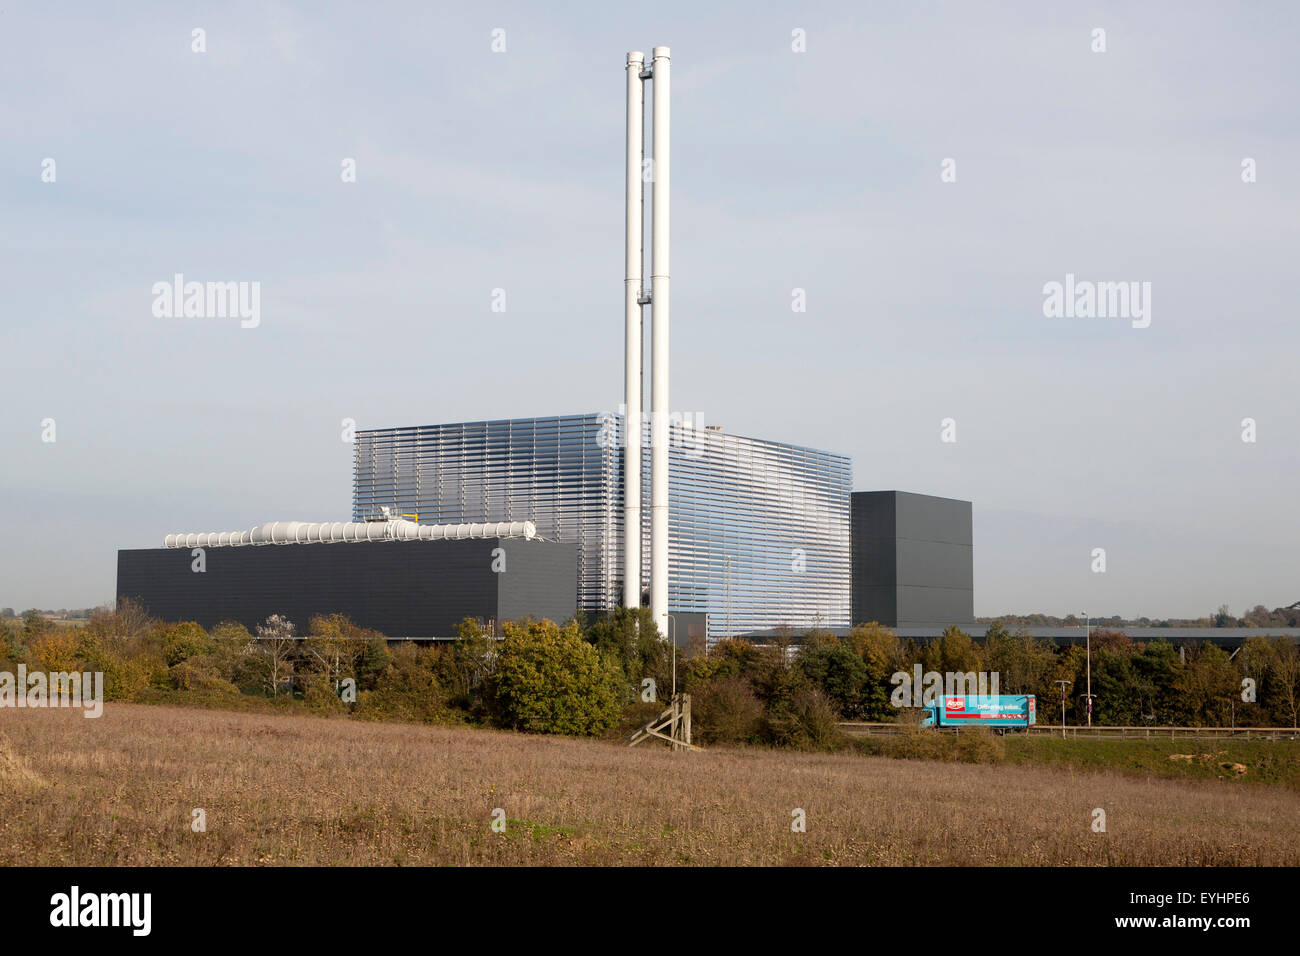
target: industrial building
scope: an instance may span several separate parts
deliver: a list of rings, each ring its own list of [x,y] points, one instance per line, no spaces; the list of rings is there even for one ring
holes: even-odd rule
[[[671,413],[669,361],[670,50],[660,45],[649,58],[634,50],[626,59],[624,399],[620,412],[367,430],[356,433],[351,523],[275,522],[244,532],[167,535],[162,549],[119,551],[118,596],[136,599],[156,616],[213,624],[228,618],[251,626],[275,612],[303,625],[314,614],[341,612],[392,637],[451,638],[463,617],[500,620],[526,616],[561,619],[647,605],[660,632],[679,643],[695,633],[710,640],[774,628],[844,628],[864,616],[891,625],[906,621],[965,623],[971,619],[970,503],[892,492],[859,500],[851,495],[851,461],[844,455],[697,426]],[[652,85],[653,177],[646,178],[644,86]],[[649,286],[646,281],[643,213],[646,189],[651,189]],[[651,369],[644,374],[642,313],[651,307]],[[509,569],[492,567],[497,551],[504,553]]]
[[[621,605],[625,587],[624,417],[608,413],[363,430],[355,436],[352,523],[277,522],[241,532],[167,534],[163,548],[119,551],[118,591],[166,620],[237,621],[251,628],[275,612],[303,625],[315,614],[338,612],[393,638],[450,639],[465,616],[498,622],[530,616],[564,620],[581,611],[590,619]],[[851,492],[851,461],[844,455],[675,423],[670,429],[669,634],[676,642],[815,627],[839,630],[868,620],[901,627],[968,625],[973,621],[971,503],[901,492]],[[649,567],[649,509],[642,506],[641,570]],[[194,548],[204,549],[204,571],[191,570]],[[501,548],[506,567],[493,571],[491,555]]]
[[[169,536],[164,548],[118,551],[117,596],[132,599],[163,620],[193,620],[208,629],[224,620],[241,623],[251,631],[274,613],[290,619],[303,633],[312,616],[340,612],[358,624],[393,638],[453,637],[465,617],[495,624],[530,616],[563,621],[574,615],[576,582],[575,546],[536,538],[532,526],[453,527],[421,526],[424,536],[400,533],[409,522],[383,521],[361,526],[361,537],[332,537],[313,529],[358,528],[348,524],[315,525],[303,522],[279,522],[245,532]]]
[[[720,429],[674,424],[669,429],[668,593],[669,633],[677,636],[677,615],[706,616],[709,640],[770,626],[847,626],[850,622],[850,513],[851,463],[847,457],[799,446],[733,435]],[[606,613],[623,603],[625,588],[624,494],[625,434],[622,415],[593,414],[359,431],[356,437],[353,520],[365,521],[385,512],[411,514],[436,523],[530,521],[544,538],[577,546],[577,605],[589,615]],[[648,498],[641,507],[640,570],[649,568],[650,511]]]
[[[972,507],[970,502],[897,491],[854,492],[852,496],[852,620],[856,623],[874,621],[894,627],[944,627],[955,624],[965,627],[974,623]]]

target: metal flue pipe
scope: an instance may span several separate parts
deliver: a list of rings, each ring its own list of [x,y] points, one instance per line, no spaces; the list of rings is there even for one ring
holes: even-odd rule
[[[627,57],[626,203],[625,336],[624,477],[624,607],[635,608],[641,606],[641,457],[642,381],[642,306],[643,256],[642,183],[644,94],[643,85],[644,53],[632,51]]]
[[[670,183],[670,50],[666,45],[653,49],[653,177],[651,295],[652,321],[652,352],[651,569],[650,607],[652,615],[661,635],[668,635],[668,574],[669,554],[668,531],[669,483],[669,314],[670,310],[669,213]]]

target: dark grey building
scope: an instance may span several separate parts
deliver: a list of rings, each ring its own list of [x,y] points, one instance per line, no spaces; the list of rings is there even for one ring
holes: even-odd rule
[[[852,620],[855,624],[876,621],[889,627],[967,625],[973,624],[973,562],[972,507],[970,502],[898,491],[853,492],[851,496],[851,586]]]
[[[459,540],[375,541],[204,548],[205,571],[192,571],[192,549],[184,547],[118,551],[117,597],[134,599],[163,621],[193,620],[207,629],[223,621],[237,621],[252,630],[272,614],[286,616],[304,634],[312,615],[342,612],[360,626],[380,631],[389,638],[443,638],[456,636],[458,626],[465,617],[501,622],[529,616],[562,621],[574,615],[577,589],[577,556],[574,544],[516,538],[478,538]]]

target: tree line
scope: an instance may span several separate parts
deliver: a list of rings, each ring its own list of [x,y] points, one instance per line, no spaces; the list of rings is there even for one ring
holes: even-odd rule
[[[125,601],[117,609],[96,611],[82,628],[60,627],[36,615],[0,623],[0,672],[22,663],[31,671],[103,671],[107,700],[192,703],[210,706],[268,706],[371,719],[488,725],[542,733],[613,735],[630,731],[657,714],[675,689],[693,695],[694,723],[702,742],[763,744],[825,750],[839,745],[838,721],[891,721],[899,717],[897,674],[997,673],[1001,694],[1036,694],[1039,723],[1084,723],[1087,661],[1084,646],[1064,646],[995,624],[979,642],[955,626],[930,642],[913,642],[876,623],[857,626],[842,637],[816,629],[761,645],[739,640],[693,645],[674,655],[655,627],[648,609],[622,609],[596,620],[506,622],[497,640],[480,621],[463,621],[458,638],[447,642],[394,642],[337,614],[316,616],[302,626],[274,615],[251,631],[230,621],[207,630],[192,622],[161,622]],[[1136,642],[1120,631],[1100,630],[1092,635],[1093,724],[1134,726],[1296,726],[1300,699],[1300,649],[1287,637],[1252,636],[1232,655],[1209,643],[1177,648],[1167,641]]]

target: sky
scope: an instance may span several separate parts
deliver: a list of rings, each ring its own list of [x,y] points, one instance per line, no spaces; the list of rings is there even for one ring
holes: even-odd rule
[[[117,549],[158,546],[166,532],[243,529],[268,520],[348,520],[352,461],[342,422],[362,428],[615,410],[623,398],[625,53],[672,48],[672,406],[733,432],[851,455],[855,490],[896,489],[972,500],[976,614],[1047,612],[1191,617],[1300,600],[1296,282],[1300,232],[1300,76],[1293,50],[1300,12],[1294,4],[696,3],[643,4],[13,3],[0,10],[0,491],[0,607],[84,607],[113,601]],[[192,281],[259,283],[259,318],[159,315],[154,286],[179,274]],[[1146,317],[1047,314],[1045,286],[1068,279],[1149,288]]]

